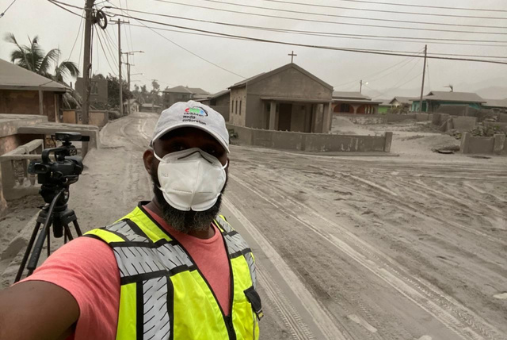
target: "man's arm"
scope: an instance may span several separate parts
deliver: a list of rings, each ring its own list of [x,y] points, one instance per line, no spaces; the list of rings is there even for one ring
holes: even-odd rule
[[[8,339],[27,340],[37,339],[38,340],[50,340],[64,339],[72,333],[73,325],[77,322],[79,315],[79,308],[78,304],[72,295],[64,289],[51,283],[40,281],[26,281],[0,292],[0,340]]]

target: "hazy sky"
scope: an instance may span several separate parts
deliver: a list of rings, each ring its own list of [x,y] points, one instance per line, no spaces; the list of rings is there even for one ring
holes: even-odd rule
[[[369,9],[488,17],[476,19],[362,11],[299,5],[262,0],[170,0],[174,3],[154,0],[96,0],[99,8],[110,4],[119,7],[148,12],[176,16],[172,18],[129,12],[134,16],[175,25],[231,34],[296,43],[351,48],[405,51],[422,51],[426,42],[430,53],[507,56],[507,1],[503,0],[381,0],[387,2],[437,6],[496,9],[506,11],[484,12],[377,5],[339,0],[281,0],[290,2]],[[144,73],[132,76],[136,84],[149,83],[156,78],[163,87],[181,85],[200,87],[210,92],[217,92],[243,79],[259,73],[269,71],[290,62],[289,54],[293,49],[297,55],[294,62],[334,86],[335,90],[358,91],[361,78],[368,83],[363,92],[373,97],[387,98],[393,95],[416,95],[421,85],[422,59],[365,54],[287,46],[232,39],[192,35],[166,31],[157,31],[160,35],[144,27],[135,19],[127,19],[132,25],[122,25],[122,51],[139,50],[146,52],[130,58],[133,65],[131,73]],[[39,36],[42,47],[47,50],[56,47],[61,49],[63,58],[77,62],[82,70],[82,35],[81,19],[44,0],[17,0],[0,21],[0,58],[7,59],[14,46],[2,40],[6,32],[13,32],[21,43],[28,43],[27,37]],[[429,69],[425,91],[434,90],[446,91],[449,84],[453,84],[456,91],[473,91],[489,87],[505,87],[507,96],[507,65],[500,65],[453,61],[428,60]],[[505,41],[505,43],[482,43],[495,46],[469,46],[463,44],[478,44],[473,42],[441,41],[445,44],[422,40],[417,42],[387,41],[290,34],[204,23],[196,20],[202,20],[254,26],[329,33],[427,38]],[[117,73],[117,25],[108,25],[105,32],[96,26],[93,48],[93,73]],[[441,32],[371,27],[362,25],[385,25],[412,28],[425,28],[497,33],[489,34]],[[384,20],[419,21],[448,24],[445,26],[390,22]],[[231,5],[222,2],[246,5],[303,12],[293,13]],[[313,20],[313,22],[254,16],[253,13]],[[223,12],[193,7],[200,6],[244,12],[245,14]],[[496,26],[501,28],[483,28],[455,26],[449,24]],[[184,50],[186,49],[209,61],[238,75],[227,72]],[[0,12],[4,11],[12,0],[0,0]],[[61,0],[82,7],[85,1]],[[360,24],[356,26],[325,23],[321,21]],[[382,19],[377,21],[357,19],[358,17]],[[331,15],[343,15],[351,18],[338,18]],[[165,27],[147,23],[151,27]],[[70,53],[77,36],[77,44]],[[101,40],[107,53],[102,51]]]

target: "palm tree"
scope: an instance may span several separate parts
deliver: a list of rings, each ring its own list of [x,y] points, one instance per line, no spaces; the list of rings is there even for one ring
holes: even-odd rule
[[[6,41],[15,45],[18,48],[11,52],[11,61],[17,65],[24,68],[50,79],[66,85],[64,78],[69,76],[75,78],[79,76],[79,70],[75,62],[68,61],[59,62],[61,51],[58,49],[52,49],[46,54],[39,44],[39,38],[37,35],[32,39],[29,38],[30,45],[20,45],[15,37],[13,33],[8,33],[5,37]],[[63,97],[63,104],[67,107],[73,107],[80,106],[81,99],[75,90],[70,93],[66,93]],[[50,72],[52,66],[54,66],[53,72]]]

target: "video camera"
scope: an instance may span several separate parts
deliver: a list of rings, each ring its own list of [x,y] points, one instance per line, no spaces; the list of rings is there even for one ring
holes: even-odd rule
[[[63,132],[59,133],[55,133],[55,140],[63,142],[61,147],[47,149],[42,152],[42,161],[32,160],[28,167],[28,173],[33,174],[37,174],[38,178],[38,183],[42,184],[41,193],[47,203],[51,202],[51,197],[45,197],[44,190],[53,189],[48,191],[53,191],[59,188],[64,188],[77,181],[83,170],[82,157],[77,156],[77,150],[71,142],[76,141],[88,142],[91,139],[78,133],[68,132]],[[50,158],[50,154],[54,154],[54,163]]]

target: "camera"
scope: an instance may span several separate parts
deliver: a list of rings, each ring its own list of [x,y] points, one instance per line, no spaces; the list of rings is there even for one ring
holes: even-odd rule
[[[76,141],[89,142],[89,137],[78,133],[68,132],[55,133],[54,137],[57,141],[61,141],[62,145],[59,147],[47,149],[42,152],[42,160],[32,160],[28,167],[28,173],[38,175],[38,184],[42,184],[41,195],[43,190],[52,188],[55,189],[67,187],[71,184],[76,182],[83,170],[82,157],[77,156],[77,150],[71,142]],[[54,154],[54,161],[51,160],[50,155]]]

